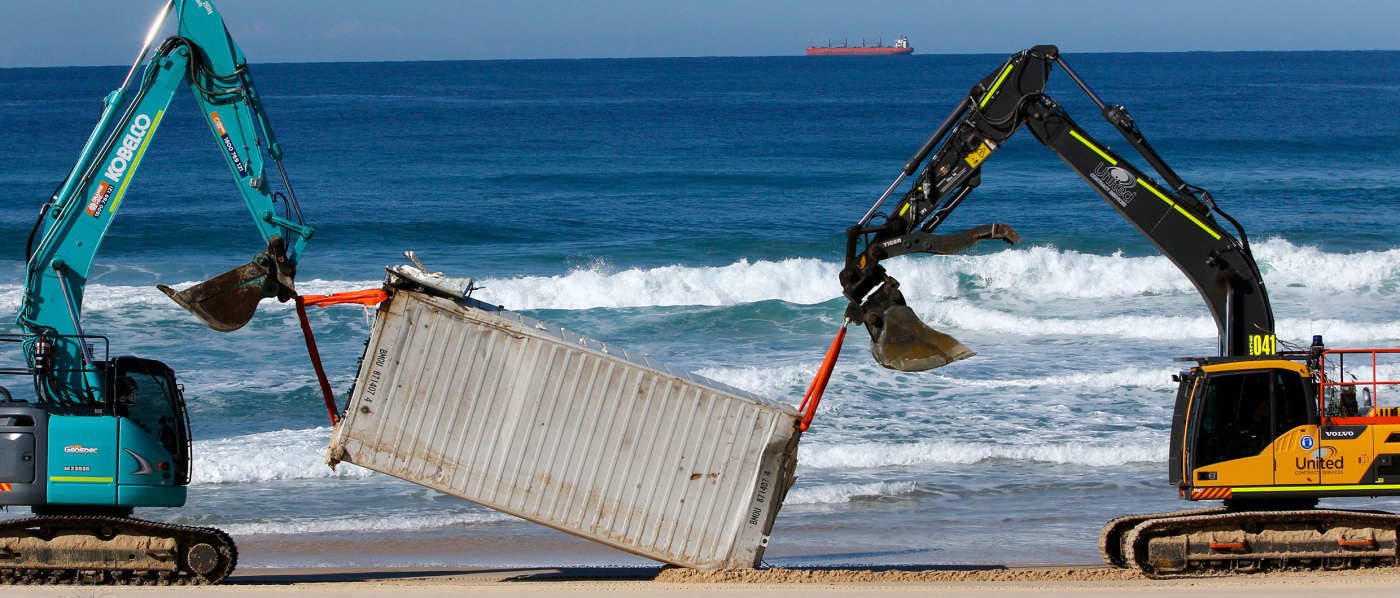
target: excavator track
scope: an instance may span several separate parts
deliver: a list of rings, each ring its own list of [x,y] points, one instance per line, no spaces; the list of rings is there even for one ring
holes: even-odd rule
[[[1116,568],[1127,568],[1123,555],[1124,550],[1122,542],[1127,533],[1139,524],[1153,519],[1170,518],[1227,512],[1224,507],[1213,508],[1199,509],[1162,513],[1133,515],[1117,518],[1106,524],[1101,533],[1099,541],[1099,547],[1100,553],[1106,564]]]
[[[130,518],[102,516],[39,516],[0,522],[0,584],[118,585],[202,585],[220,583],[232,573],[237,563],[237,547],[229,535],[215,528],[183,526]]]
[[[1222,508],[1127,517],[1109,522],[1101,536],[1100,546],[1108,565],[1135,569],[1154,579],[1239,575],[1274,570],[1333,570],[1397,565],[1397,531],[1400,527],[1400,515],[1380,512],[1311,509],[1286,511],[1230,511]]]

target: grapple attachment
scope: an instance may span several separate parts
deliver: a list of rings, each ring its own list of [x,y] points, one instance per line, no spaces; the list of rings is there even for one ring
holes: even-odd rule
[[[268,252],[257,254],[251,262],[179,292],[163,283],[156,287],[214,331],[227,332],[238,330],[250,321],[262,299],[276,296],[280,301],[286,301],[295,296],[293,277],[294,271],[285,257],[275,236]]]

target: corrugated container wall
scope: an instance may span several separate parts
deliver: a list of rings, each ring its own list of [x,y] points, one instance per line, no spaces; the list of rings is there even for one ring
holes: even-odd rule
[[[475,300],[455,301],[399,289],[380,307],[346,412],[333,437],[328,461],[352,463],[655,560],[695,568],[745,568],[758,566],[781,501],[792,482],[799,436],[796,409]]]

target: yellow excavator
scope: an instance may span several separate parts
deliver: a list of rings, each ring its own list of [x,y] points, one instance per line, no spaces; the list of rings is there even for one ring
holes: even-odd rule
[[[1051,46],[1038,46],[1015,54],[975,85],[904,167],[896,180],[848,233],[846,264],[840,275],[849,321],[867,327],[875,360],[887,368],[917,373],[976,355],[952,337],[929,328],[910,309],[881,261],[912,253],[953,254],[990,238],[1016,243],[1020,235],[1004,224],[989,224],[946,236],[934,232],[980,183],[980,166],[1023,125],[1186,274],[1207,304],[1219,332],[1218,356],[1179,358],[1194,364],[1173,378],[1179,383],[1170,436],[1169,478],[1185,501],[1223,501],[1222,507],[1123,517],[1106,524],[1099,545],[1105,562],[1160,578],[1299,568],[1347,568],[1396,564],[1399,516],[1383,512],[1316,509],[1318,498],[1400,495],[1400,409],[1378,407],[1374,398],[1388,382],[1375,379],[1375,363],[1396,350],[1328,350],[1316,335],[1309,346],[1280,345],[1266,289],[1243,227],[1218,206],[1208,191],[1182,181],[1149,144],[1124,106],[1105,104]],[[1075,123],[1061,105],[1045,92],[1046,81],[1058,64],[1161,179],[1138,169]],[[908,192],[885,214],[878,211],[907,177],[918,174]],[[1369,369],[1370,381],[1355,377]]]

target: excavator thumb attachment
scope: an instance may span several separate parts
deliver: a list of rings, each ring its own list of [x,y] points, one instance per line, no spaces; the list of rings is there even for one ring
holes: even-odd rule
[[[923,323],[905,302],[894,279],[887,277],[884,285],[872,294],[862,308],[866,315],[865,325],[871,336],[871,348],[874,359],[885,368],[909,372],[920,372],[944,366],[956,361],[977,355],[951,336],[937,331]]]
[[[163,283],[156,287],[214,331],[227,332],[238,330],[250,321],[262,299],[272,297],[285,301],[295,296],[293,274],[284,257],[280,260],[271,256],[283,256],[276,236],[268,252],[256,254],[253,261],[179,292]]]

